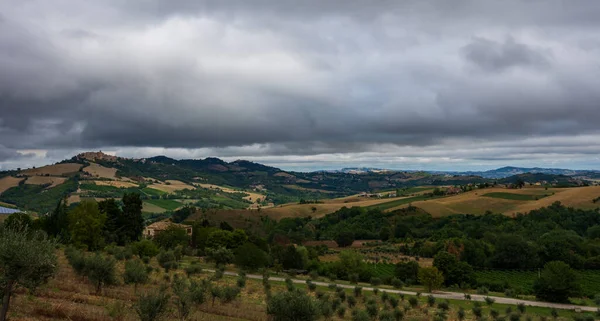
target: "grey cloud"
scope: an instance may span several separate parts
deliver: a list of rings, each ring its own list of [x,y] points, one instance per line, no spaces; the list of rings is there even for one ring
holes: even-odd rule
[[[434,1],[407,2],[325,1],[92,1],[66,1],[59,3],[9,0],[0,6],[0,102],[0,141],[9,150],[38,149],[65,151],[104,148],[158,148],[200,150],[230,157],[272,155],[281,157],[370,152],[382,145],[416,148],[414,158],[455,139],[482,147],[488,141],[513,146],[526,137],[556,137],[600,134],[597,124],[600,81],[589,72],[600,65],[600,57],[581,44],[598,41],[599,22],[591,16],[600,14],[600,4],[575,1],[566,10],[557,1],[508,1],[500,3],[466,0],[445,4]],[[477,153],[471,149],[464,158],[478,159]],[[584,146],[576,146],[583,153],[590,153]],[[578,154],[576,149],[564,152]]]
[[[537,68],[546,67],[550,64],[549,60],[546,55],[524,44],[518,43],[511,37],[508,37],[503,43],[481,38],[474,38],[471,43],[462,48],[463,53],[467,60],[484,70],[490,72],[504,71],[513,67],[533,67]]]

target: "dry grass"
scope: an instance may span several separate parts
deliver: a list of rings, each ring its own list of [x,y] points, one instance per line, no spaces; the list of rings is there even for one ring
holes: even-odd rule
[[[25,184],[34,185],[38,185],[51,184],[48,188],[54,187],[58,185],[63,184],[66,180],[66,178],[64,177],[41,176],[30,176],[25,182]]]
[[[130,182],[124,181],[106,181],[96,180],[98,181],[93,181],[96,185],[105,186],[111,186],[119,188],[125,188],[138,187],[138,185]]]
[[[532,187],[521,189],[492,188],[468,192],[449,197],[415,202],[411,204],[422,209],[436,217],[445,216],[455,214],[483,214],[488,211],[510,215],[517,213],[525,213],[532,210],[548,206],[557,201],[567,206],[585,209],[591,209],[599,206],[591,201],[600,195],[600,186],[591,186],[589,187],[565,188],[551,188],[547,190],[539,187]],[[482,195],[495,192],[500,192],[516,194],[535,195],[544,195],[555,194],[536,200],[515,200],[487,197]],[[406,204],[387,210],[390,211],[406,207],[410,204]]]
[[[0,181],[0,194],[12,187],[18,186],[18,184],[24,179],[22,178],[18,178],[10,176],[6,176],[8,177],[1,178]]]
[[[78,172],[82,165],[75,163],[64,163],[60,164],[50,165],[42,167],[29,169],[22,171],[22,173],[28,176],[42,175],[59,176],[68,174]]]
[[[148,187],[165,192],[166,193],[172,193],[176,191],[187,189],[188,189],[192,190],[196,188],[183,182],[175,180],[168,180],[164,182],[166,183],[158,183],[160,184],[155,183],[151,185],[148,186]],[[170,184],[165,184],[168,183]]]
[[[90,165],[84,168],[83,171],[89,174],[93,177],[105,178],[112,179],[116,178],[116,174],[117,170],[116,168],[110,168],[94,163],[90,163]]]

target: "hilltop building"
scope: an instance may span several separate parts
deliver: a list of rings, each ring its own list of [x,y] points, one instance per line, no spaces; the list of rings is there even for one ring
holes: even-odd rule
[[[144,229],[143,236],[149,238],[153,237],[159,233],[168,229],[169,227],[174,226],[179,227],[185,230],[190,237],[192,234],[192,226],[182,224],[174,223],[168,220],[164,220],[162,221],[156,222],[148,226]]]

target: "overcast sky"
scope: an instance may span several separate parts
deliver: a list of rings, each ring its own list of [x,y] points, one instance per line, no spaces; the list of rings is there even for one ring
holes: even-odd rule
[[[276,0],[168,0],[4,0],[0,2],[0,169],[40,165],[68,158],[83,150],[103,150],[127,157],[169,156],[176,158],[220,157],[227,160],[246,159],[295,170],[328,169],[355,166],[416,169],[477,170],[509,165],[600,169],[600,1],[558,0],[487,1],[481,0],[430,1]]]

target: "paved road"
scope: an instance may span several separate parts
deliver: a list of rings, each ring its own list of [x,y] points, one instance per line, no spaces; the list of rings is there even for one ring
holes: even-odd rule
[[[528,306],[573,310],[594,312],[598,310],[598,307],[586,306],[582,306],[570,304],[563,304],[535,301],[523,300],[511,298],[488,296],[496,301],[494,303],[516,305],[522,303]],[[422,293],[422,295],[431,295],[437,298],[456,300],[466,300],[463,293],[453,292],[436,292],[434,293]],[[379,288],[379,292],[386,292],[395,294],[416,295],[416,292],[400,290]],[[485,295],[481,295],[471,294],[471,301],[485,301]],[[269,281],[284,282],[286,278],[280,277],[270,277]],[[251,274],[247,274],[247,278],[254,279],[258,279],[262,280],[262,275]],[[355,285],[337,284],[337,286],[348,289],[353,289]],[[313,281],[313,283],[319,286],[327,286],[332,283]],[[300,284],[306,284],[306,280],[292,279],[293,283]],[[373,291],[374,287],[362,287],[363,291]],[[232,275],[236,277],[237,273],[231,272],[225,272],[226,275]],[[214,273],[215,270],[205,269],[205,271]]]

